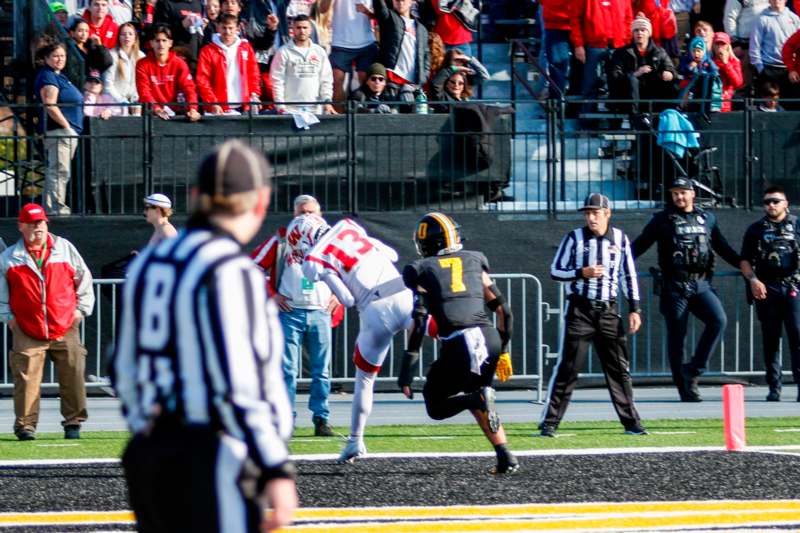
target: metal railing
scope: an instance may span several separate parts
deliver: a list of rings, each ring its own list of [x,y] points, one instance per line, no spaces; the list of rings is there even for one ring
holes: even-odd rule
[[[763,376],[765,372],[762,351],[762,339],[760,325],[755,314],[755,307],[747,304],[746,293],[747,289],[739,272],[715,272],[713,280],[716,292],[727,315],[727,327],[719,345],[709,359],[705,376],[730,376],[753,377]],[[671,377],[666,345],[667,337],[665,323],[658,309],[659,299],[653,292],[654,277],[648,272],[639,273],[642,316],[643,323],[639,332],[630,338],[630,372],[635,377]],[[564,328],[565,293],[563,283],[559,291],[559,306],[552,314],[558,313],[558,352],[546,354],[546,359],[556,359],[561,352]],[[685,342],[685,352],[691,355],[704,326],[697,318],[691,315]],[[603,377],[600,362],[591,350],[580,376],[598,378]],[[783,358],[784,343],[781,339],[779,355],[783,364],[783,375],[792,376],[789,369],[790,357]]]
[[[559,357],[563,336],[565,299],[562,285],[557,305],[553,306],[543,301],[542,283],[531,274],[495,274],[494,278],[505,294],[515,316],[515,331],[510,344],[514,373],[510,383],[516,386],[534,388],[538,402],[542,400],[545,380],[549,379],[553,364],[546,364]],[[764,373],[763,358],[757,356],[761,351],[761,332],[752,307],[746,304],[744,284],[737,272],[715,273],[716,290],[727,313],[728,325],[722,341],[709,360],[707,376],[761,377]],[[87,348],[87,388],[109,387],[107,367],[109,354],[114,342],[121,280],[95,280],[96,306],[93,315],[81,324],[81,337]],[[639,333],[630,338],[630,368],[633,377],[666,378],[671,377],[666,350],[666,330],[657,306],[659,300],[652,293],[653,277],[648,273],[640,273],[643,326]],[[352,355],[358,330],[358,313],[349,311],[338,328],[329,372],[333,383],[348,383],[353,381],[355,373]],[[393,382],[407,340],[405,335],[397,335],[377,379],[383,382]],[[437,342],[426,338],[415,374],[416,379],[423,380],[428,367],[438,356]],[[13,388],[8,356],[10,345],[8,329],[3,327],[3,369],[0,391]],[[590,351],[580,377],[599,378],[603,376],[597,356]],[[692,317],[686,340],[686,350],[691,352],[703,325]],[[56,386],[54,366],[48,361],[42,386]],[[301,385],[310,383],[307,367],[301,357],[299,375]],[[783,374],[790,376],[788,357],[783,358],[783,343],[779,354],[785,361]]]
[[[504,292],[515,315],[515,331],[510,345],[515,375],[512,382],[521,386],[531,386],[537,390],[538,400],[542,397],[542,376],[543,360],[542,323],[549,318],[542,314],[542,287],[538,279],[528,274],[495,274],[494,278]],[[107,365],[115,339],[119,294],[123,280],[119,279],[94,280],[96,303],[93,314],[81,324],[81,338],[88,351],[86,368],[88,388],[101,388],[110,386]],[[353,382],[355,369],[352,359],[355,340],[358,333],[358,318],[356,312],[346,310],[342,324],[337,329],[337,338],[329,371],[333,382]],[[397,335],[377,379],[381,381],[393,381],[407,340],[405,335]],[[432,340],[426,338],[416,372],[417,379],[424,379],[427,367],[438,355],[438,348]],[[9,359],[10,339],[8,328],[3,325],[3,371],[0,391],[13,388],[13,379],[9,372]],[[54,366],[48,358],[42,385],[48,388],[57,385]],[[309,383],[310,379],[301,359],[299,374],[299,383]]]

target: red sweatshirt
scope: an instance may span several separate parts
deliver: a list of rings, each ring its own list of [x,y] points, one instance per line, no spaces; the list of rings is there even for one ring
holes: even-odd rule
[[[631,25],[633,16],[630,0],[575,0],[572,4],[572,16],[571,39],[574,47],[600,48],[605,49],[610,43],[613,48],[620,48],[630,43],[632,38]]]
[[[102,45],[109,49],[114,48],[117,44],[117,39],[118,27],[110,14],[105,16],[101,24],[97,26],[92,23],[90,10],[86,9],[83,14],[82,18],[87,21],[90,31],[90,36],[98,36]]]
[[[227,69],[226,52],[217,44],[213,42],[201,48],[198,60],[196,78],[197,89],[204,102],[228,102],[226,73]],[[241,101],[250,101],[253,95],[260,96],[260,73],[254,50],[247,40],[242,39],[237,50],[238,67],[241,85]],[[223,110],[227,111],[231,108],[227,105],[223,105]],[[244,110],[250,109],[248,105],[243,105]]]
[[[785,43],[782,50],[782,59],[788,70],[788,72],[800,72],[800,31],[793,34]]]
[[[433,29],[442,39],[445,44],[452,45],[457,45],[472,42],[472,34],[459,20],[453,13],[445,13],[441,11],[440,4],[440,0],[434,0],[431,2],[436,14],[436,21]]]
[[[730,100],[733,96],[736,89],[740,88],[743,84],[743,78],[740,60],[732,53],[729,56],[728,63],[724,64],[719,60],[715,58],[714,60],[719,70],[723,88],[722,95],[723,100],[721,108],[721,112],[730,112],[732,109],[732,102]]]
[[[189,108],[197,110],[197,104],[198,100],[195,83],[192,77],[188,66],[184,60],[170,52],[165,66],[160,65],[151,51],[147,56],[138,62],[136,68],[136,84],[140,103],[165,104],[173,103],[170,108],[177,112],[181,110],[179,106],[175,106],[174,102],[177,102],[179,93],[182,93]],[[161,109],[163,105],[154,105],[155,110]]]
[[[571,6],[574,0],[540,0],[542,6],[544,26],[546,30],[572,30],[572,24],[570,19],[571,15]]]

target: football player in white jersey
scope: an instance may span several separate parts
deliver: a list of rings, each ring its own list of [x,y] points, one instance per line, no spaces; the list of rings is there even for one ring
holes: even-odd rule
[[[347,218],[330,227],[319,216],[307,215],[296,219],[297,227],[302,235],[301,248],[304,252],[303,273],[308,280],[323,280],[346,307],[354,306],[359,310],[360,325],[354,352],[356,371],[350,436],[340,456],[339,462],[350,462],[367,453],[363,438],[367,419],[372,409],[374,381],[388,352],[394,335],[404,329],[412,329],[413,293],[405,287],[401,276],[394,264],[398,259],[397,253],[379,240],[369,237],[364,228]]]

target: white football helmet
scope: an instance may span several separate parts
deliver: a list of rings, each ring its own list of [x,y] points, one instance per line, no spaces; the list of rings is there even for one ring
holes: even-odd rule
[[[330,230],[330,227],[323,217],[313,214],[306,214],[295,217],[287,228],[286,239],[292,256],[299,261],[302,261],[308,253],[320,239],[324,235]]]

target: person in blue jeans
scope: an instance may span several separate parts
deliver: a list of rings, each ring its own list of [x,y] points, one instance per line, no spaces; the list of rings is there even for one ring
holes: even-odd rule
[[[301,238],[291,222],[287,228],[283,228],[256,249],[251,256],[257,264],[265,270],[274,299],[279,308],[279,318],[283,330],[285,342],[283,365],[284,378],[290,403],[294,406],[301,361],[304,348],[307,354],[311,382],[309,404],[316,436],[334,436],[328,420],[330,415],[328,400],[331,386],[329,372],[332,351],[331,314],[340,304],[325,283],[314,283],[304,278],[301,267],[302,256],[295,247]],[[298,216],[309,214],[321,215],[320,203],[311,195],[299,195],[294,202],[295,221]]]

